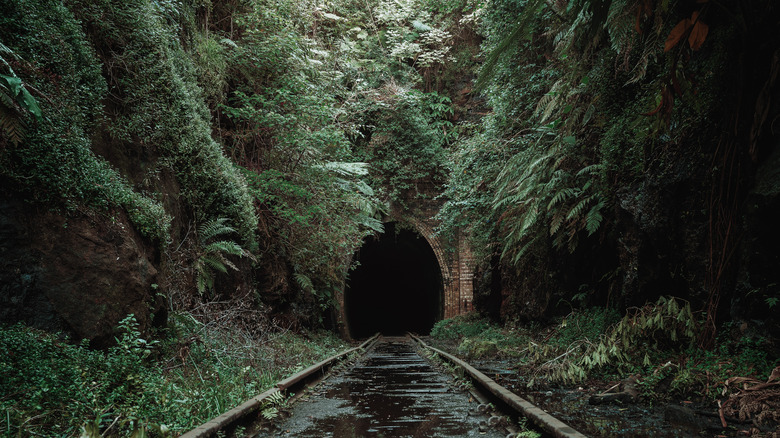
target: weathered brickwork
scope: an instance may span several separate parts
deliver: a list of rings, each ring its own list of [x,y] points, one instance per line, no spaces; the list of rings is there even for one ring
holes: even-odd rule
[[[433,250],[440,267],[443,286],[442,307],[442,318],[449,318],[466,312],[472,309],[473,295],[473,257],[466,238],[460,233],[450,239],[435,233],[440,223],[435,217],[442,205],[443,201],[435,197],[435,192],[426,197],[409,200],[405,209],[398,206],[393,207],[388,221],[395,221],[411,225],[420,235],[424,237]]]
[[[442,205],[444,200],[437,199],[438,192],[433,186],[419,190],[428,196],[410,199],[405,202],[406,206],[393,205],[389,214],[385,219],[386,222],[397,222],[411,227],[426,239],[436,256],[441,271],[442,291],[440,317],[448,318],[473,310],[473,255],[465,236],[461,232],[449,239],[435,233],[440,223],[435,217]],[[340,295],[338,300],[341,304],[340,325],[346,333],[346,320],[344,312],[343,294]]]

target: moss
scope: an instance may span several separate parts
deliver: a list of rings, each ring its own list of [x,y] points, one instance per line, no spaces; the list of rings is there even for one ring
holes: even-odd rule
[[[9,13],[3,16],[0,37],[21,59],[12,63],[17,74],[41,92],[39,97],[46,120],[31,131],[25,143],[2,154],[2,172],[17,183],[15,190],[38,202],[75,209],[82,205],[94,208],[124,207],[135,225],[145,235],[167,241],[171,219],[155,196],[136,191],[121,173],[129,169],[116,169],[93,152],[92,140],[102,128],[110,133],[112,141],[130,144],[152,159],[144,178],[154,178],[157,171],[168,168],[177,177],[186,207],[200,222],[219,217],[228,217],[244,242],[252,245],[257,222],[245,181],[211,136],[211,117],[202,92],[197,83],[198,71],[184,46],[190,44],[193,12],[183,5],[145,1],[110,3],[99,1],[67,3],[49,1],[22,0],[12,3]],[[183,24],[171,18],[181,17]]]
[[[92,152],[92,139],[103,118],[103,102],[107,94],[107,86],[101,74],[101,65],[75,17],[62,3],[50,1],[21,0],[12,3],[0,21],[0,39],[15,53],[6,60],[27,85],[36,91],[36,96],[42,108],[44,120],[31,126],[23,143],[0,152],[0,172],[14,183],[11,189],[22,193],[29,200],[53,207],[76,209],[82,206],[100,209],[122,207],[128,210],[135,225],[144,235],[166,240],[170,219],[157,201],[133,190],[123,176],[107,162]]]

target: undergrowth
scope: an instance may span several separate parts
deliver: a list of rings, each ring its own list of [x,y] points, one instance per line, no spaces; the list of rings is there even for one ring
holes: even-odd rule
[[[588,379],[611,381],[620,380],[629,375],[637,375],[643,397],[653,400],[671,397],[699,397],[710,400],[722,395],[725,380],[739,375],[764,381],[779,360],[770,354],[771,340],[729,323],[722,326],[716,348],[709,350],[702,349],[695,343],[702,317],[692,312],[688,303],[674,297],[661,297],[658,301],[627,310],[622,319],[616,310],[602,308],[578,309],[547,327],[535,325],[502,328],[475,314],[464,315],[438,322],[430,333],[434,343],[443,348],[448,348],[469,360],[492,358],[508,359],[514,363],[520,377],[528,386],[578,384]]]
[[[178,435],[199,425],[269,388],[277,381],[346,347],[331,333],[317,332],[299,334],[279,329],[259,335],[243,330],[227,330],[214,323],[204,322],[192,313],[177,313],[172,316],[167,335],[158,342],[142,338],[134,317],[130,314],[118,327],[117,345],[104,352],[89,349],[86,343],[76,344],[67,339],[21,325],[0,328],[0,432],[6,436],[127,436],[134,434],[153,436]]]

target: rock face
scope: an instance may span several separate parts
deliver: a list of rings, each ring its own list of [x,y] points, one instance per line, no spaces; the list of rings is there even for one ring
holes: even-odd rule
[[[114,342],[116,324],[127,315],[134,314],[143,332],[151,326],[153,317],[157,322],[166,320],[164,302],[156,296],[152,285],[156,282],[157,270],[154,265],[157,253],[134,230],[123,213],[115,212],[93,218],[81,215],[67,218],[59,214],[39,210],[17,201],[0,198],[0,323],[23,322],[48,331],[62,331],[77,339],[89,339],[93,347],[104,348]]]

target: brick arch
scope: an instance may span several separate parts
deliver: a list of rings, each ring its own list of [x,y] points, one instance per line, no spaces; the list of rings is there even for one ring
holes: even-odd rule
[[[412,216],[407,216],[397,219],[390,217],[388,221],[395,221],[399,223],[406,223],[412,226],[415,231],[424,238],[435,254],[439,266],[442,283],[442,291],[440,316],[446,318],[451,316],[447,316],[448,302],[455,296],[457,291],[454,288],[452,262],[447,253],[446,248],[442,241],[441,237],[435,234],[434,227],[424,221]]]
[[[407,225],[423,237],[434,252],[440,269],[442,282],[442,291],[440,317],[449,318],[465,313],[473,309],[473,259],[471,250],[463,233],[458,232],[451,241],[444,239],[434,231],[440,223],[435,217],[442,203],[436,196],[429,196],[423,199],[418,198],[408,201],[409,206],[402,208],[396,205],[391,206],[390,212],[384,222],[396,222]],[[349,329],[345,311],[344,291],[343,287],[337,294],[337,299],[339,306],[337,313],[337,322],[342,336],[349,338]]]

